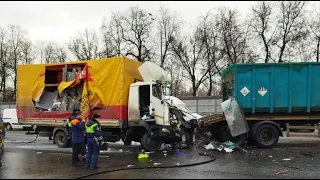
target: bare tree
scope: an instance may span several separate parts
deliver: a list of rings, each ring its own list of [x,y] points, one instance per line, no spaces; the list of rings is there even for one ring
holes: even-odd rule
[[[171,91],[173,96],[177,96],[181,95],[182,90],[183,86],[183,76],[184,70],[181,66],[181,63],[172,57],[173,58],[168,58],[167,62],[164,66],[163,68],[169,73],[168,83],[170,84]]]
[[[320,14],[319,10],[314,8],[309,15],[308,27],[310,31],[309,39],[310,43],[311,44],[308,44],[311,50],[315,57],[315,61],[318,62],[320,62]],[[309,49],[306,47],[304,47],[304,49]]]
[[[265,56],[264,58],[264,62],[267,63],[270,61],[271,57],[271,46],[274,40],[274,35],[277,29],[277,23],[271,21],[272,8],[271,7],[266,1],[261,1],[263,2],[259,2],[254,6],[252,8],[253,17],[251,21],[251,26],[253,30],[253,32],[257,34],[258,38],[262,41],[264,49]],[[272,29],[272,23],[276,23],[275,28]]]
[[[104,17],[101,27],[100,26],[100,30],[102,37],[102,41],[103,47],[100,53],[100,56],[109,57],[115,56],[119,56],[123,55],[123,44],[124,42],[122,38],[121,30],[120,26],[121,24],[120,15],[113,13],[113,14],[110,21],[108,21]]]
[[[45,63],[49,63],[66,62],[68,59],[66,49],[53,42],[43,42],[42,45],[42,50],[41,48],[42,53],[41,55],[45,62]]]
[[[219,27],[219,31],[218,32],[220,33],[219,37],[221,44],[223,47],[223,53],[226,54],[226,57],[229,63],[233,64],[236,63],[244,63],[242,58],[241,57],[245,52],[247,48],[247,40],[248,30],[246,26],[246,25],[239,23],[237,18],[239,15],[237,11],[235,10],[228,9],[224,8],[221,9],[220,8],[216,17],[217,19],[217,26]]]
[[[99,56],[99,43],[97,33],[93,30],[86,29],[82,32],[78,32],[78,35],[71,37],[71,39],[68,44],[68,47],[69,49],[75,57],[79,60],[90,60],[97,59]]]
[[[45,63],[52,63],[56,62],[55,55],[55,46],[54,48],[55,44],[51,42],[49,43],[45,46],[43,52],[44,50],[44,57]]]
[[[7,101],[7,95],[6,91],[7,87],[6,88],[7,83],[8,71],[9,67],[13,64],[10,62],[10,55],[8,37],[8,33],[5,28],[0,28],[0,64],[1,70],[0,68],[1,75],[1,79],[0,90],[2,93],[2,101],[5,102]]]
[[[128,11],[122,14],[118,17],[114,13],[113,23],[117,24],[120,29],[122,39],[125,44],[126,48],[125,56],[131,56],[138,60],[138,61],[143,62],[151,59],[150,42],[151,38],[150,33],[151,29],[152,21],[148,14],[145,11],[138,7],[130,7]]]
[[[204,42],[199,35],[199,29],[195,29],[197,30],[193,33],[193,35],[188,38],[182,38],[182,40],[178,41],[173,47],[174,52],[177,59],[181,64],[187,74],[186,78],[190,80],[192,84],[192,95],[195,96],[197,95],[197,91],[200,85],[205,81],[207,77],[208,71],[207,69],[203,67],[203,59],[205,52],[205,44]],[[200,76],[197,74],[201,74]]]
[[[14,25],[10,25],[8,26],[9,36],[10,54],[10,58],[13,63],[12,67],[14,74],[13,72],[14,79],[13,77],[14,87],[14,92],[16,92],[17,88],[17,66],[20,60],[21,47],[23,44],[23,39],[25,39],[26,33],[26,31],[19,26]]]
[[[28,39],[26,39],[22,41],[21,48],[21,64],[32,64],[35,59],[36,55],[36,53],[31,41]]]
[[[149,15],[150,15],[152,20],[157,21],[158,25],[159,34],[160,38],[160,42],[158,42],[160,45],[160,66],[163,67],[169,55],[172,54],[172,47],[171,47],[175,37],[179,36],[181,24],[182,22],[177,15],[177,14],[169,9],[165,8],[162,5],[159,10],[159,16],[158,18],[154,17],[150,12]]]
[[[213,85],[216,83],[213,81],[213,77],[217,74],[221,75],[221,69],[227,65],[228,64],[223,61],[223,59],[225,55],[224,51],[221,48],[221,44],[219,41],[219,35],[217,23],[210,12],[209,12],[204,16],[199,18],[199,27],[198,25],[200,39],[203,41],[205,47],[204,60],[204,68],[205,66],[208,72],[208,82],[207,80],[208,87],[207,96],[211,96],[213,91]]]
[[[278,62],[283,62],[284,60],[283,59],[286,51],[288,50],[288,52],[293,51],[288,48],[294,47],[298,42],[299,42],[307,37],[308,32],[306,28],[304,13],[303,8],[304,10],[305,2],[303,1],[282,1],[280,4],[279,28],[279,30],[277,33],[277,38],[278,42],[277,45],[279,49],[278,60]]]

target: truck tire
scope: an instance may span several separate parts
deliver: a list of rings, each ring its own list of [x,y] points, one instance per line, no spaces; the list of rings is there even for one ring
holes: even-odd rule
[[[67,135],[64,131],[60,131],[56,133],[54,139],[58,147],[63,148],[69,147],[68,146],[68,140]]]
[[[142,137],[141,140],[141,144],[142,148],[148,151],[158,151],[161,147],[163,142],[161,140],[157,140],[152,138],[151,137],[147,131]]]
[[[258,127],[257,128],[256,132],[253,138],[254,140],[254,144],[259,147],[262,148],[270,148],[274,146],[278,143],[279,139],[279,132],[277,128],[274,125],[270,124],[263,124]]]
[[[218,135],[217,140],[221,142],[231,141],[232,142],[239,146],[244,144],[246,142],[247,138],[247,133],[245,133],[235,137],[232,137],[232,136],[230,132],[229,128],[227,124],[222,124],[224,125],[220,126]]]
[[[11,124],[9,123],[7,123],[5,127],[6,127],[6,130],[11,131],[13,130],[13,128]]]

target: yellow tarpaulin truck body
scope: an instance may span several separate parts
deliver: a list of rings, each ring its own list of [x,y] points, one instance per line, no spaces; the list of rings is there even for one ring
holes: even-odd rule
[[[83,61],[63,63],[26,65],[18,65],[17,96],[16,100],[17,112],[19,123],[37,125],[56,125],[61,124],[72,114],[72,109],[67,111],[43,111],[36,108],[35,105],[39,100],[44,91],[48,87],[58,89],[60,93],[68,87],[72,87],[78,84],[82,81],[83,83],[82,95],[80,108],[84,117],[88,117],[90,113],[99,113],[101,117],[100,121],[102,125],[121,126],[123,122],[128,120],[128,98],[130,85],[137,80],[143,81],[138,69],[143,64],[137,61],[123,57],[116,58],[108,58],[97,60]],[[75,80],[71,81],[62,81],[61,74],[65,66],[69,69],[81,67],[81,73],[77,73]],[[52,74],[57,71],[55,78],[57,83],[52,84],[48,79],[53,79]]]

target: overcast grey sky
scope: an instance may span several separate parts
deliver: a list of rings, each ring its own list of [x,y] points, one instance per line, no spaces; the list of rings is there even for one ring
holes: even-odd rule
[[[248,11],[250,7],[254,2],[248,1],[213,1],[209,2],[203,1],[184,2],[172,1],[151,1],[147,2],[141,1],[137,1],[133,2],[129,1],[88,1],[82,2],[60,1],[54,2],[44,1],[34,2],[30,1],[20,2],[8,2],[0,1],[0,27],[10,24],[20,25],[29,32],[29,36],[33,42],[38,40],[53,41],[60,43],[65,43],[68,39],[79,31],[88,27],[96,30],[100,27],[103,17],[110,17],[112,11],[125,11],[128,7],[138,5],[142,8],[154,14],[155,14],[161,5],[168,7],[180,13],[186,23],[185,26],[185,31],[189,27],[188,25],[196,23],[196,18],[210,10],[218,7],[225,6],[238,9],[243,16]]]

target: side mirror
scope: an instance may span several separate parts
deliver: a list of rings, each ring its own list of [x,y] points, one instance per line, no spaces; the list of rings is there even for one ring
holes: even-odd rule
[[[164,94],[167,96],[171,95],[171,89],[169,85],[168,84],[165,88],[165,90]]]

